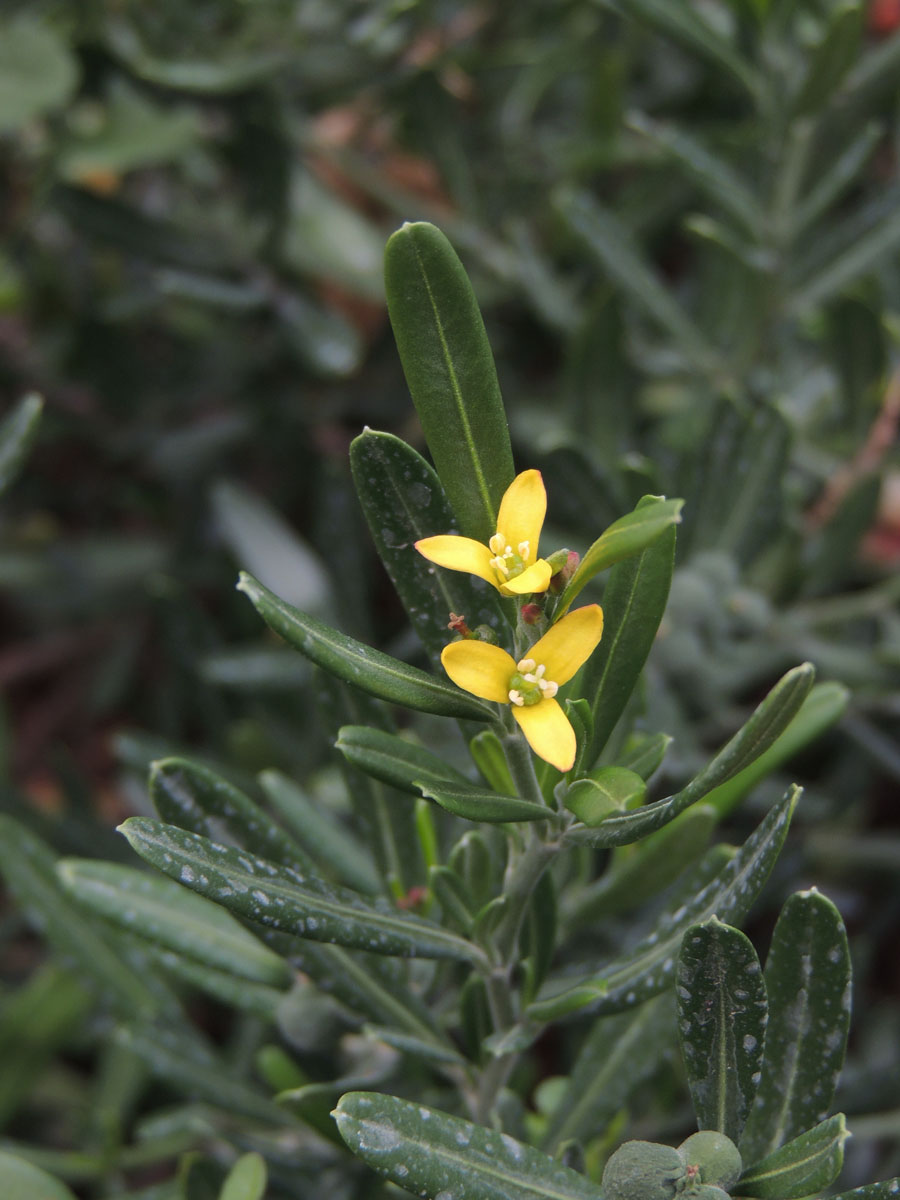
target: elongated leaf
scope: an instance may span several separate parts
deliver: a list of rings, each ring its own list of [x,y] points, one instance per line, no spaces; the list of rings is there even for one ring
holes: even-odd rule
[[[832,162],[826,166],[809,191],[791,213],[792,228],[797,236],[810,226],[853,184],[883,135],[883,127],[877,122],[870,122],[860,130],[856,130],[845,150]]]
[[[895,1200],[900,1193],[900,1176],[894,1178],[864,1186],[832,1196],[829,1200]]]
[[[582,694],[591,701],[594,715],[594,731],[590,751],[585,757],[586,764],[592,763],[603,748],[619,719],[643,669],[665,609],[674,568],[675,528],[670,525],[655,543],[637,557],[617,564],[610,573],[604,594],[605,629],[600,645],[589,660],[582,677]]]
[[[300,845],[278,825],[248,796],[230,782],[201,764],[188,759],[174,757],[157,761],[152,765],[150,775],[150,792],[160,818],[167,823],[206,836],[210,831],[209,818],[224,823],[226,829],[239,845],[259,856],[307,871],[315,870],[313,864]]]
[[[263,771],[258,779],[271,804],[318,868],[329,869],[340,882],[363,893],[375,895],[383,890],[369,852],[345,825],[305,794],[299,786],[278,771]]]
[[[764,1198],[762,1200],[796,1200],[823,1191],[837,1178],[843,1164],[843,1146],[849,1135],[843,1114],[837,1114],[795,1138],[745,1172],[733,1189],[735,1195]]]
[[[587,1179],[544,1154],[505,1135],[433,1109],[377,1093],[351,1092],[342,1097],[334,1113],[340,1132],[348,1146],[372,1168],[402,1189],[432,1200],[514,1200],[602,1200],[601,1190]]]
[[[80,904],[115,924],[160,946],[250,980],[284,988],[290,981],[292,974],[287,964],[245,929],[221,907],[189,892],[167,879],[117,864],[85,860],[69,859],[60,861],[57,870],[62,882]]]
[[[459,532],[459,526],[436,473],[418,452],[396,436],[367,429],[353,441],[349,452],[354,481],[377,550],[415,630],[429,654],[435,669],[442,672],[439,653],[451,638],[447,625],[450,612],[464,617],[471,629],[483,623],[498,631],[507,623],[499,593],[482,580],[464,573],[437,569],[414,549],[414,542],[427,536]]]
[[[6,491],[20,470],[37,434],[43,409],[43,399],[36,395],[28,395],[5,417],[0,425],[0,494]]]
[[[466,273],[447,238],[435,226],[422,222],[406,224],[389,239],[385,253],[385,282],[389,312],[403,368],[437,472],[463,534],[486,543],[495,532],[500,501],[514,474],[510,441],[496,370],[479,308]]]
[[[850,1019],[851,969],[846,934],[839,912],[831,902],[815,890],[794,893],[785,904],[774,931],[765,971],[770,1011],[760,1086],[740,1145],[745,1162],[752,1163],[776,1150],[784,1141],[795,1137],[826,1116],[843,1062]]]
[[[75,1200],[74,1195],[68,1187],[39,1167],[24,1159],[5,1151],[0,1151],[0,1181],[2,1181],[4,1200]]]
[[[592,977],[536,1002],[527,1009],[527,1017],[536,1021],[550,1021],[587,1007],[598,1013],[622,1011],[644,1001],[673,983],[677,953],[686,930],[717,915],[722,920],[736,924],[744,918],[765,883],[783,844],[800,789],[795,787],[774,807],[733,858],[714,879],[688,900],[662,918],[655,929],[627,954],[609,964]]]
[[[421,795],[453,813],[468,820],[492,823],[545,820],[555,818],[553,811],[539,804],[489,791],[476,785],[447,781],[419,779],[415,783]]]
[[[495,714],[487,705],[440,679],[371,648],[286,604],[246,573],[241,573],[238,589],[246,594],[270,628],[296,649],[326,671],[381,699],[425,712],[473,720],[494,720]]]
[[[362,726],[344,726],[339,731],[336,747],[352,765],[372,776],[402,791],[421,796],[419,780],[428,779],[471,786],[462,774],[430,751],[400,736]]]
[[[757,239],[765,227],[765,219],[755,196],[745,182],[724,159],[712,152],[698,140],[681,130],[654,120],[641,113],[634,112],[628,115],[626,125],[647,138],[680,165],[685,174],[713,200],[751,234]]]
[[[642,736],[621,753],[615,765],[634,771],[647,781],[659,769],[673,740],[672,736],[662,733]]]
[[[649,265],[627,229],[615,214],[599,205],[586,193],[563,191],[556,196],[556,207],[573,232],[578,235],[616,283],[669,333],[683,354],[702,372],[715,370],[717,355],[702,332],[685,313],[683,308]]]
[[[654,544],[669,527],[679,523],[683,500],[667,500],[663,497],[645,496],[632,513],[626,514],[605,530],[585,554],[562,595],[556,615],[562,615],[589,580],[602,571],[621,561],[638,555]]]
[[[831,681],[814,685],[790,724],[763,753],[726,782],[711,790],[704,798],[704,805],[709,805],[721,816],[727,816],[759,781],[767,777],[785,762],[817,738],[843,715],[849,702],[850,692],[843,685]]]
[[[244,918],[301,937],[388,954],[473,960],[479,956],[476,947],[430,923],[397,911],[384,904],[366,905],[356,893],[341,889],[210,840],[146,818],[129,818],[120,828],[138,854],[165,873]]]
[[[657,1069],[662,1058],[674,1045],[674,1024],[670,998],[660,996],[633,1010],[618,1015],[599,1017],[578,1056],[561,1099],[555,1108],[541,1147],[548,1153],[555,1154],[560,1146],[571,1140],[587,1141],[606,1125],[627,1101],[634,1090]]]
[[[604,848],[636,841],[667,824],[676,816],[746,768],[768,749],[789,726],[809,693],[814,679],[814,667],[807,663],[791,669],[776,684],[740,730],[699,774],[683,789],[673,796],[632,812],[610,816],[599,826],[593,829],[572,828],[566,836],[569,842],[584,842]]]
[[[228,970],[216,968],[144,940],[134,937],[144,953],[148,968],[159,972],[163,977],[177,981],[206,994],[226,1006],[261,1018],[268,1024],[274,1023],[286,994],[284,990],[270,985],[252,981]]]
[[[737,1143],[757,1090],[767,1019],[767,997],[760,964],[753,946],[745,935],[715,918],[686,930],[680,951],[676,979],[679,1040],[699,1129],[715,1129]]]
[[[814,113],[837,91],[844,76],[858,59],[863,22],[863,8],[856,0],[847,0],[834,7],[829,15],[827,28],[821,41],[807,57],[808,67],[799,92],[792,106],[794,115]]]
[[[74,907],[55,875],[56,857],[52,850],[12,818],[0,815],[0,870],[8,887],[20,905],[33,919],[49,943],[66,959],[76,963],[81,973],[101,986],[105,995],[121,1010],[128,1013],[152,1014],[164,1008],[177,1012],[177,1003],[172,995],[167,1005],[164,986],[160,991],[151,987],[123,961],[113,939],[104,937]]]

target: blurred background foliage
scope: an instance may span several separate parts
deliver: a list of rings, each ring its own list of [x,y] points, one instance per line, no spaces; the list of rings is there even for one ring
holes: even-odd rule
[[[152,758],[189,748],[241,782],[273,766],[300,780],[324,804],[340,805],[332,721],[305,664],[270,641],[233,587],[238,564],[293,603],[403,657],[419,654],[369,542],[349,477],[347,446],[365,423],[420,442],[382,301],[382,245],[401,220],[432,219],[449,235],[474,279],[494,347],[520,466],[540,466],[551,498],[549,541],[581,549],[647,491],[686,497],[676,580],[640,698],[642,722],[677,737],[666,780],[685,779],[785,668],[808,657],[829,686],[812,721],[835,731],[722,812],[739,838],[791,776],[809,787],[774,893],[815,882],[835,896],[848,923],[856,962],[858,1029],[843,1102],[857,1136],[849,1160],[860,1181],[898,1170],[900,1155],[876,1139],[900,1131],[897,784],[900,779],[900,455],[900,176],[900,6],[884,0],[567,0],[554,4],[409,0],[201,0],[189,5],[118,0],[6,0],[0,16],[0,391],[9,409],[28,390],[46,396],[45,412],[27,466],[3,499],[0,539],[3,806],[63,852],[130,859],[112,826],[129,812],[146,811],[145,770]],[[107,1121],[121,1063],[104,1045],[102,1017],[80,983],[43,959],[16,910],[5,909],[2,1023],[14,1031],[37,991],[57,996],[39,1065],[0,1104],[11,1137],[95,1156],[93,1169],[61,1164],[94,1195],[118,1195],[127,1118],[113,1134],[84,1112],[99,1094]],[[202,1009],[240,1068],[249,1070],[238,1024]],[[136,1085],[126,1114],[156,1102]]]

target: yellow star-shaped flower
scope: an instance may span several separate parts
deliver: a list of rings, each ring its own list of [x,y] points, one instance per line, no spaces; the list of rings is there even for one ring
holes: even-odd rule
[[[572,611],[549,629],[517,663],[505,650],[489,643],[471,639],[454,642],[443,648],[441,659],[447,674],[460,687],[483,699],[512,705],[513,715],[534,752],[561,771],[570,771],[575,759],[576,741],[574,730],[555,696],[558,688],[570,680],[595,649],[601,638],[603,626],[603,614],[600,606],[593,604]]]
[[[549,563],[537,557],[539,539],[546,511],[546,493],[540,472],[532,469],[521,473],[513,480],[502,499],[498,516],[497,531],[486,545],[466,537],[455,535],[440,535],[418,540],[414,547],[426,558],[442,567],[474,574],[485,580],[506,596],[521,595],[547,591],[552,571]]]

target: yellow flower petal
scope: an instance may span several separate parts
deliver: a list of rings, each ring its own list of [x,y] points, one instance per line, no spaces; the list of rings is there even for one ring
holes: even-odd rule
[[[546,665],[546,677],[561,686],[570,680],[593,652],[601,638],[603,627],[603,613],[599,605],[593,604],[573,610],[552,626],[544,636],[527,651],[528,657]]]
[[[530,551],[524,558],[526,566],[534,563],[538,552],[538,544],[547,506],[546,491],[539,471],[532,469],[521,473],[515,478],[503,496],[499,511],[497,528],[513,551],[518,552],[519,543],[528,541]]]
[[[492,644],[472,639],[467,639],[446,645],[441,654],[441,661],[448,675],[457,686],[483,699],[509,704],[509,679],[516,671],[515,661],[505,650]]]
[[[544,698],[538,704],[531,706],[512,706],[513,714],[531,747],[538,756],[564,772],[570,770],[574,763],[576,751],[576,735],[560,704],[553,698]]]
[[[549,585],[552,569],[549,563],[544,560],[538,560],[516,577],[506,580],[500,586],[500,591],[505,595],[522,595],[546,591]]]
[[[495,587],[499,587],[496,570],[490,565],[493,555],[488,547],[470,538],[454,535],[438,535],[417,541],[414,546],[425,558],[445,568],[475,574],[490,583]]]

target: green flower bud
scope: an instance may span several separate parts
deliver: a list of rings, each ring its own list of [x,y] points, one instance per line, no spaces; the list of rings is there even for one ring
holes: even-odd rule
[[[672,1200],[684,1186],[686,1173],[684,1161],[678,1151],[669,1146],[645,1141],[634,1140],[625,1143],[610,1157],[603,1172],[602,1189],[606,1200]]]
[[[687,1167],[699,1167],[699,1183],[717,1188],[729,1189],[739,1178],[743,1169],[741,1156],[735,1144],[724,1134],[711,1130],[703,1130],[690,1136],[679,1146],[678,1151]],[[719,1200],[714,1195],[708,1195],[702,1190],[694,1195],[703,1194],[705,1200]]]

